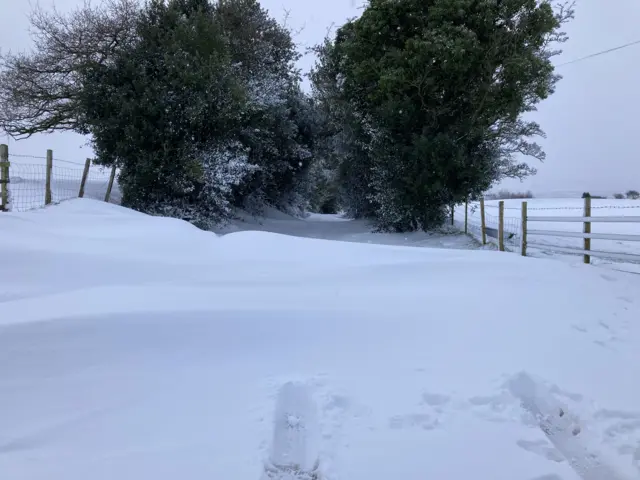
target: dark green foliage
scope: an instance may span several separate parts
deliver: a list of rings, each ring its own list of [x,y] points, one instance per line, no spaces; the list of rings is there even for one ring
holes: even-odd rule
[[[236,193],[236,202],[246,208],[267,203],[278,206],[293,203],[303,203],[302,197],[306,192],[306,175],[313,157],[312,152],[316,121],[312,104],[299,88],[299,73],[294,67],[294,62],[300,57],[289,31],[275,21],[255,0],[221,0],[216,7],[216,19],[223,29],[237,76],[243,84],[247,97],[247,104],[241,115],[241,127],[238,131],[238,138],[248,149],[250,163],[258,167],[250,178]]]
[[[277,207],[335,212],[373,219],[380,229],[400,231],[429,228],[441,222],[450,206],[478,196],[505,177],[522,178],[535,172],[521,157],[544,158],[544,152],[530,139],[544,134],[538,125],[524,117],[553,92],[558,79],[550,60],[557,52],[551,48],[567,38],[558,28],[574,14],[569,5],[555,9],[545,0],[370,0],[361,17],[347,23],[315,50],[319,60],[312,74],[313,98],[303,94],[295,63],[300,57],[289,31],[277,23],[256,0],[150,0],[142,5],[133,0],[106,0],[105,6],[94,8],[87,4],[72,15],[35,13],[32,20],[37,42],[34,54],[6,55],[0,64],[0,125],[16,136],[65,129],[91,135],[99,164],[119,166],[125,204],[141,210],[184,218],[206,228],[231,216],[235,206],[257,211],[266,203]]]
[[[68,15],[36,9],[30,18],[35,42],[35,52],[0,57],[0,125],[13,135],[22,136],[57,130],[71,130],[91,136],[98,163],[118,166],[124,204],[146,212],[181,217],[206,228],[233,215],[234,206],[259,210],[266,202],[280,208],[304,209],[311,186],[310,171],[318,126],[315,104],[300,90],[300,75],[294,66],[299,54],[288,30],[271,17],[255,0],[104,0],[97,6],[88,3]]]
[[[300,90],[298,73],[292,66],[298,55],[289,33],[253,0],[224,0],[215,5],[203,0],[152,0],[142,11],[136,27],[136,41],[106,64],[94,64],[83,71],[83,89],[81,97],[86,114],[85,129],[92,134],[99,163],[121,166],[120,178],[124,204],[145,211],[179,216],[202,225],[229,218],[232,205],[258,210],[265,202],[279,207],[294,202],[302,206],[306,173],[311,163],[315,123],[312,103]]]
[[[136,42],[106,65],[95,64],[84,72],[82,99],[86,113],[86,128],[92,135],[98,163],[109,165],[115,162],[122,169],[119,178],[125,204],[146,211],[167,203],[183,206],[196,203],[204,185],[202,166],[194,154],[208,146],[213,139],[224,139],[237,122],[235,112],[241,107],[243,99],[238,83],[231,74],[229,57],[220,27],[210,20],[212,14],[203,2],[172,1],[167,5],[159,0],[153,0],[138,19]]]
[[[360,18],[349,22],[338,30],[334,40],[318,48],[319,62],[312,76],[316,96],[327,111],[335,130],[331,139],[339,144],[332,152],[338,166],[339,182],[355,195],[356,212],[374,218],[382,229],[407,230],[430,227],[442,221],[447,207],[478,195],[505,176],[521,178],[534,171],[525,164],[516,162],[515,154],[531,155],[541,159],[545,156],[538,146],[527,141],[528,137],[543,134],[536,123],[522,121],[522,115],[535,108],[535,104],[552,94],[558,78],[549,59],[555,54],[548,48],[552,43],[565,41],[558,29],[572,14],[571,8],[555,12],[549,3],[530,0],[481,1],[475,0],[371,0]]]

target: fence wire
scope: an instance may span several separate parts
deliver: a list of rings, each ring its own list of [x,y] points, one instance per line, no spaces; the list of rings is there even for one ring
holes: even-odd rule
[[[24,163],[12,159],[15,158],[29,158],[47,161],[45,157],[39,157],[24,155],[10,154],[9,178],[8,189],[9,210],[20,212],[44,207],[46,190],[46,164]],[[74,168],[66,166],[67,164],[81,165],[77,163],[55,159],[51,173],[51,190],[52,204],[79,197],[84,165]],[[108,187],[110,171],[102,167],[91,166],[86,180],[84,197],[99,200],[104,200]],[[113,186],[111,202],[119,202],[117,185]],[[55,162],[64,162],[65,166],[57,166]]]
[[[583,211],[585,206],[573,206],[551,207],[535,207],[527,206],[527,212],[534,211],[568,210],[577,211]],[[636,209],[640,208],[640,204],[638,205],[593,205],[592,203],[591,210],[604,209]],[[499,206],[497,205],[485,204],[485,209],[494,209],[498,212]],[[521,207],[509,207],[505,206],[504,209],[509,210],[521,212]]]
[[[521,245],[522,225],[522,205],[508,207],[505,205],[503,222],[505,249],[509,251],[518,251]],[[545,244],[544,253],[548,254],[556,249],[568,255],[567,248],[583,251],[582,238],[573,238],[560,235],[554,236],[549,231],[549,235],[538,235],[529,240],[531,249],[535,250],[538,246]],[[640,215],[640,201],[631,203],[625,198],[625,203],[615,205],[619,200],[611,200],[599,199],[598,204],[591,204],[592,214],[595,218],[602,215],[614,215],[618,217],[632,217]],[[536,206],[528,204],[527,213],[529,217],[555,216],[582,217],[584,212],[584,204],[578,205],[546,206]],[[485,203],[485,230],[487,243],[498,245],[499,213],[499,204]],[[627,241],[592,239],[592,247],[599,246],[593,250],[605,250],[613,253],[638,254],[640,259],[640,249],[632,242]],[[477,240],[482,240],[481,210],[479,202],[468,203],[467,228],[468,233]],[[568,222],[571,227],[567,227],[564,221],[547,226],[547,230],[564,232],[575,231],[581,231],[583,224],[579,222]],[[603,229],[602,233],[621,234],[638,234],[637,229],[629,227],[629,223],[621,222],[624,226],[617,227],[612,231]],[[456,208],[455,216],[456,224],[462,231],[464,227],[465,206],[461,205]],[[532,223],[528,228],[535,230],[543,227]],[[607,261],[619,261],[611,258]]]
[[[81,183],[83,170],[64,167],[59,167],[54,165],[52,171],[52,178],[51,182],[52,198],[53,203],[58,203],[78,196]]]
[[[108,187],[110,175],[110,170],[103,167],[92,166],[89,172],[85,188],[85,198],[90,198],[98,200],[104,200]],[[111,197],[110,201],[114,203],[119,203],[120,197],[119,192],[114,182],[114,187],[111,193]]]
[[[516,247],[520,245],[521,231],[521,219],[505,217],[503,222],[504,236],[504,244]],[[496,242],[498,241],[499,223],[499,216],[490,214],[485,212],[485,228],[487,235],[491,240]],[[481,233],[481,227],[480,229],[480,235]]]
[[[45,205],[45,189],[46,165],[14,163],[9,166],[9,175],[10,183],[8,184],[9,192],[9,204],[12,211],[25,211],[41,207]]]
[[[11,153],[9,157],[18,158],[29,159],[42,160],[46,162],[47,158],[46,156],[42,156],[22,154],[17,154]],[[80,166],[80,167],[84,166],[84,163],[80,162],[71,161],[60,158],[53,156],[53,163],[64,163],[72,165]]]

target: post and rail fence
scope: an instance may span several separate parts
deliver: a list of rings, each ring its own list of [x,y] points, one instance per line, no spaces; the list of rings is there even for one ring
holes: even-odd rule
[[[110,169],[93,166],[91,159],[86,159],[84,164],[55,158],[52,150],[47,150],[46,156],[41,157],[29,155],[12,154],[7,144],[0,144],[0,212],[7,211],[25,211],[46,206],[66,200],[85,197],[102,200],[109,202],[114,200],[113,189],[116,177],[116,170],[115,166]],[[38,160],[42,163],[24,163],[24,159],[33,160]],[[58,162],[65,165],[59,167]],[[67,165],[73,165],[78,167],[72,167]]]
[[[592,257],[625,262],[640,263],[640,243],[638,244],[637,253],[626,251],[610,251],[599,249],[592,249],[592,240],[602,240],[620,242],[640,242],[640,226],[636,229],[638,233],[604,233],[592,231],[592,224],[640,224],[640,219],[640,215],[608,215],[593,216],[593,209],[622,210],[637,209],[640,214],[640,202],[636,205],[615,205],[593,206],[591,198],[587,197],[581,207],[530,207],[528,201],[523,201],[519,207],[506,207],[503,199],[495,205],[488,205],[483,197],[476,204],[471,206],[473,215],[479,209],[479,224],[474,224],[469,202],[464,203],[464,232],[473,235],[484,245],[493,244],[501,251],[514,251],[523,256],[530,255],[529,249],[583,256],[584,264],[592,264]],[[558,229],[545,229],[545,223],[560,224],[582,224],[582,232]],[[575,216],[543,214],[538,212],[550,210],[582,210],[580,214]],[[582,239],[581,245],[577,246],[562,244],[562,239]],[[540,240],[544,237],[553,237],[557,243],[544,243]],[[505,217],[505,210],[519,211],[516,216]],[[487,213],[488,208],[497,208],[497,216]]]

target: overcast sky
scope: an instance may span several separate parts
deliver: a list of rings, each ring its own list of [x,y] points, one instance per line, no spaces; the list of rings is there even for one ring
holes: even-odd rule
[[[640,45],[559,68],[564,77],[555,94],[541,105],[535,117],[549,137],[541,142],[548,154],[544,165],[536,161],[539,173],[522,184],[518,182],[505,182],[508,188],[533,190],[537,194],[572,191],[612,192],[640,188],[640,122],[637,112],[640,105]],[[640,39],[640,0],[578,0],[576,19],[567,29],[571,37],[561,57],[556,57],[557,64]],[[262,4],[278,19],[285,18],[285,11],[289,11],[288,25],[297,30],[302,29],[295,39],[303,47],[319,43],[332,25],[341,25],[347,18],[358,15],[360,0],[263,0]],[[44,155],[47,148],[53,148],[56,157],[81,163],[92,154],[86,139],[74,134],[41,135],[20,142],[10,141],[10,148],[13,153]],[[30,8],[28,0],[0,0],[3,22],[0,32],[0,45],[3,51],[28,49],[30,45],[26,15]],[[58,0],[54,3],[62,10],[81,4],[83,0]],[[313,58],[307,56],[301,60],[300,67],[306,71],[313,65]],[[49,0],[41,0],[43,6],[52,5]]]

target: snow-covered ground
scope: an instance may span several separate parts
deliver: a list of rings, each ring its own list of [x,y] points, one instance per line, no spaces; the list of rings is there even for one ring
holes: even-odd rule
[[[272,208],[266,208],[260,218],[254,217],[242,212],[238,212],[237,219],[216,232],[220,234],[245,231],[261,231],[310,238],[350,242],[404,246],[463,249],[474,249],[479,248],[479,242],[454,228],[430,232],[413,232],[401,234],[379,233],[373,233],[373,226],[364,220],[351,220],[339,215],[308,214],[307,218],[297,218]]]
[[[327,480],[451,479],[530,480],[575,480],[594,452],[609,463],[591,468],[586,480],[637,479],[640,474],[632,465],[640,440],[640,276],[484,250],[416,248],[311,239],[249,230],[217,236],[177,220],[151,217],[99,201],[75,200],[45,209],[0,215],[0,478],[15,480],[162,480],[261,479],[265,459],[280,460],[287,447],[311,466],[317,450],[321,472]],[[349,238],[348,221],[316,216],[305,221],[342,227]],[[290,444],[284,427],[298,433],[306,442]],[[293,401],[294,414],[281,418]]]
[[[11,210],[21,212],[44,207],[45,197],[46,160],[39,158],[11,158],[10,177],[11,182],[9,185]],[[54,161],[51,186],[53,204],[78,197],[84,165],[80,164],[62,163]],[[110,170],[97,166],[91,166],[85,186],[84,197],[99,200],[104,199],[108,186]],[[120,193],[116,182],[112,190],[110,201],[114,203],[120,203]]]
[[[584,200],[577,198],[573,199],[559,198],[535,198],[527,200],[529,216],[564,217],[582,217],[584,206]],[[544,245],[544,248],[529,246],[528,255],[539,257],[551,257],[571,262],[580,261],[581,257],[554,250],[554,246],[582,249],[583,240],[578,238],[532,235],[528,235],[528,242]],[[630,260],[621,261],[612,259],[592,258],[594,264],[640,272],[640,268],[633,263],[640,263],[640,242],[628,241],[592,239],[591,250],[627,253],[638,255],[637,262]],[[592,199],[592,217],[601,216],[640,217],[640,200]],[[505,228],[507,247],[514,251],[519,251],[522,200],[505,200]],[[640,235],[640,223],[601,223],[593,222],[592,233],[603,233]],[[579,222],[546,222],[530,221],[527,229],[568,232],[582,232],[583,224]],[[469,204],[469,233],[478,240],[481,235],[480,209],[478,204]],[[487,227],[496,235],[498,226],[498,201],[485,201]],[[464,224],[464,205],[456,209],[454,217],[456,226],[461,229]],[[488,237],[487,241],[498,242],[495,238]]]

